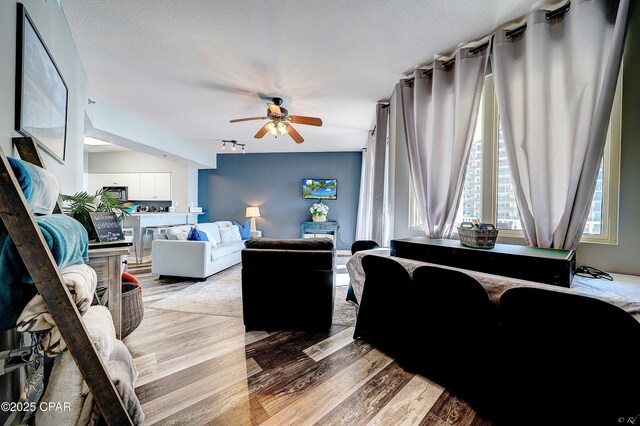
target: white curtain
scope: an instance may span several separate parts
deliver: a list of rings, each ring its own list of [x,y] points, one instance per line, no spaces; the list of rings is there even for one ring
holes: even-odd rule
[[[452,66],[446,66],[443,60],[436,58],[432,72],[416,70],[414,79],[401,82],[401,99],[412,181],[425,232],[430,238],[449,238],[453,230],[453,224],[460,199],[480,101],[489,49],[483,49],[471,54],[470,49],[458,49]]]
[[[366,149],[363,153],[359,202],[356,229],[356,240],[374,240],[381,245],[385,244],[385,190],[386,143],[389,113],[389,105],[380,103],[376,107],[376,125],[374,133],[368,139]]]
[[[603,152],[624,42],[629,0],[614,1],[608,0],[573,0],[569,13],[548,19],[544,10],[534,11],[527,19],[526,32],[508,38],[506,30],[494,34],[492,65],[504,140],[521,220],[528,244],[536,247],[575,248],[580,240],[587,218]]]

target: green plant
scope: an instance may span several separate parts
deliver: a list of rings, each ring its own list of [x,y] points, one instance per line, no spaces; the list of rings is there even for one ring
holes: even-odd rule
[[[90,217],[90,212],[112,212],[116,214],[117,219],[121,222],[130,214],[120,201],[110,191],[103,189],[97,190],[94,196],[89,194],[85,191],[79,192],[73,195],[62,195],[63,200],[66,204],[64,208],[65,213],[77,220],[84,226],[91,239],[95,234],[93,224]]]

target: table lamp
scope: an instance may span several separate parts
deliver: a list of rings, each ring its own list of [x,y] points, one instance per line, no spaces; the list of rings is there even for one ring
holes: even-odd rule
[[[251,219],[250,226],[250,230],[252,231],[256,231],[256,228],[255,217],[260,217],[259,207],[247,207],[246,210],[246,217]]]

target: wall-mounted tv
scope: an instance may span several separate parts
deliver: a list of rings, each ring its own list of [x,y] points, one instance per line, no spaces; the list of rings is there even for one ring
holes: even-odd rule
[[[337,200],[337,179],[302,179],[302,193],[304,199]]]

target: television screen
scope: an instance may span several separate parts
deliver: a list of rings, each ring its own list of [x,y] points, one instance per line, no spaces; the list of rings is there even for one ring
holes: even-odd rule
[[[303,199],[337,200],[337,179],[303,179],[302,181]]]

